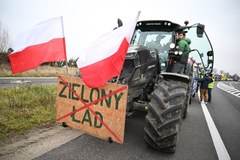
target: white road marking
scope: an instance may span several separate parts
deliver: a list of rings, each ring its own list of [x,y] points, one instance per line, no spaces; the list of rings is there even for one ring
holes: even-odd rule
[[[240,90],[236,89],[233,87],[231,86],[233,85],[230,86],[221,82],[220,81],[217,85],[218,88],[231,94],[239,98],[240,98],[240,93],[239,95],[240,91]]]
[[[231,159],[225,146],[218,131],[212,118],[204,102],[201,102],[201,106],[207,123],[214,145],[215,149],[217,153],[218,157],[219,160],[231,160]],[[199,96],[199,101],[200,99],[200,97]],[[200,93],[198,95],[200,96]]]

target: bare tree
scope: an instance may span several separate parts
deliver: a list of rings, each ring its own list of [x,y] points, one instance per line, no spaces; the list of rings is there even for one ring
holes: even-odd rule
[[[8,50],[10,47],[10,39],[9,35],[7,31],[3,26],[1,22],[0,23],[0,53],[4,53],[8,52]]]

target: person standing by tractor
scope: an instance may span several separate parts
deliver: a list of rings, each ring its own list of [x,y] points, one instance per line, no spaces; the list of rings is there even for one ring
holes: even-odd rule
[[[214,83],[215,79],[213,75],[212,74],[208,75],[210,76],[212,83],[211,81],[208,85],[208,102],[211,102],[212,96],[212,90],[214,87]]]
[[[200,84],[200,101],[201,103],[203,99],[205,103],[206,105],[208,101],[208,87],[209,83],[213,82],[212,81],[211,78],[207,75],[206,75],[202,78],[197,78],[197,79]]]
[[[178,49],[178,54],[179,52],[180,57],[179,61],[176,61],[173,67],[173,72],[183,74],[185,70],[188,60],[189,54],[191,50],[189,45],[191,44],[191,40],[188,38],[186,38],[186,33],[183,31],[178,31],[176,34],[176,49]]]

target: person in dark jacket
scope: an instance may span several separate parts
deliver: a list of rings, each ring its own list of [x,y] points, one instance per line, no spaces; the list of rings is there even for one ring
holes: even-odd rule
[[[205,103],[206,105],[208,101],[208,87],[209,83],[210,83],[212,82],[211,77],[210,77],[207,75],[206,74],[203,78],[199,78],[198,81],[200,84],[200,101],[201,103],[203,99]]]
[[[186,65],[187,65],[189,54],[191,50],[189,45],[191,44],[191,41],[188,37],[187,39],[184,31],[179,31],[178,33],[177,31],[176,38],[176,48],[178,49],[179,53],[181,56],[179,60],[180,61],[175,62],[174,66],[173,67],[173,72],[183,74],[185,70]]]

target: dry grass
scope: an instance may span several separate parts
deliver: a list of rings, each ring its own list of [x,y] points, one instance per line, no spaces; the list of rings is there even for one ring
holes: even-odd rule
[[[59,75],[67,75],[67,71],[66,67],[61,68],[57,67],[45,66],[40,66],[34,69],[29,70],[21,73],[12,74],[11,69],[9,65],[10,64],[6,64],[2,65],[0,63],[0,77],[57,77]],[[68,67],[68,74],[69,76],[73,76],[80,70],[77,68],[73,68]]]

